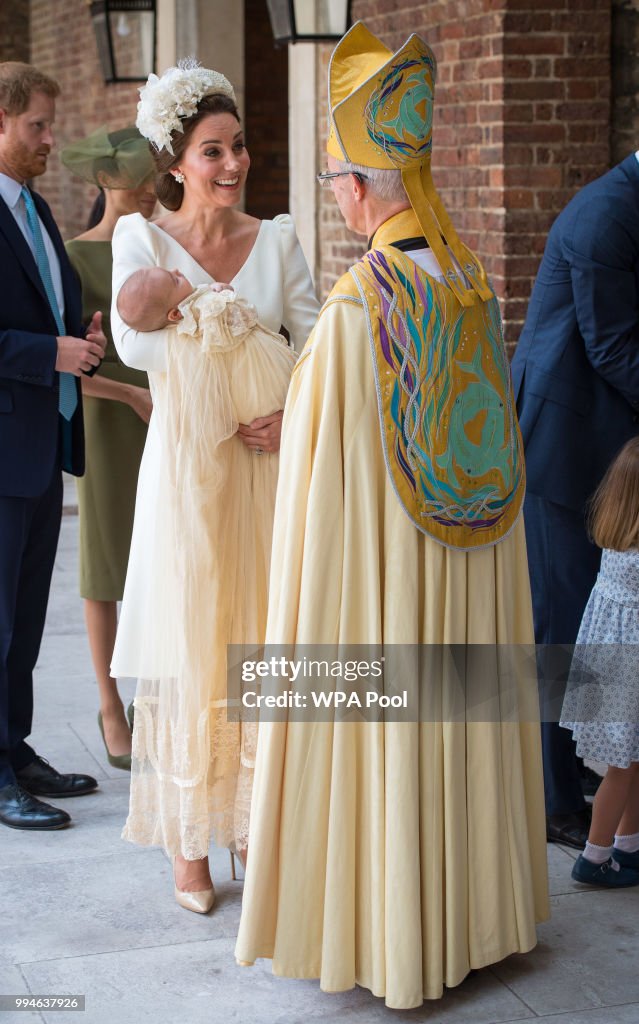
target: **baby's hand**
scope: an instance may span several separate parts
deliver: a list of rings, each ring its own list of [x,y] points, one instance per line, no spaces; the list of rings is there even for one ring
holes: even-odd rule
[[[227,283],[217,282],[211,285],[211,289],[216,292],[220,292],[226,290],[234,291],[233,286]]]

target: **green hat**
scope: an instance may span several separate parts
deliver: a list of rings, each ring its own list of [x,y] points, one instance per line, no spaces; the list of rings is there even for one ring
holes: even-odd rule
[[[153,175],[154,167],[148,143],[134,125],[110,133],[104,125],[84,139],[66,146],[61,152],[62,163],[75,175],[93,184],[106,189],[135,189]]]

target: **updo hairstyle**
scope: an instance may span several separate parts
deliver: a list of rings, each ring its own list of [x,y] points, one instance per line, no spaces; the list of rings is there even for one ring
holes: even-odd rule
[[[221,94],[203,97],[198,106],[197,111],[192,117],[182,120],[183,132],[176,131],[171,134],[171,144],[174,150],[173,154],[163,149],[158,152],[151,148],[157,174],[155,187],[158,200],[166,208],[172,211],[178,210],[181,206],[184,192],[183,186],[177,182],[170,171],[179,164],[182,156],[189,143],[193,131],[203,118],[212,114],[230,113],[240,124],[240,116],[235,102],[228,96]]]

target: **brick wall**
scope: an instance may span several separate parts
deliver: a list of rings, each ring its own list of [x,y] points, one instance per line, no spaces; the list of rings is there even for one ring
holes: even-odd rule
[[[639,139],[639,80],[635,55],[639,40],[639,0],[353,0],[353,17],[363,19],[391,48],[397,48],[413,30],[423,35],[435,51],[439,66],[434,119],[433,176],[461,236],[482,256],[502,303],[509,345],[517,341],[533,280],[551,222],[577,189],[634,149]],[[134,83],[104,86],[86,0],[31,0],[31,62],[59,79],[63,92],[58,104],[58,147],[105,123],[112,129],[134,120],[138,90]],[[247,133],[253,165],[247,196],[247,209],[267,218],[287,208],[286,52],[273,50],[265,0],[245,0]],[[363,241],[346,231],[330,191],[318,199],[318,283],[324,296],[337,278],[362,252]],[[52,204],[64,235],[70,237],[82,230],[95,190],[69,177],[54,154],[39,186]],[[8,55],[26,57],[28,0],[1,0],[0,39]],[[326,138],[326,74],[331,45],[319,47],[316,87],[321,154]]]
[[[439,64],[433,126],[433,178],[462,239],[480,253],[502,302],[507,339],[511,346],[517,340],[534,276],[551,222],[579,186],[601,173],[609,166],[610,0],[426,0],[355,0],[352,13],[395,50],[412,31],[421,34],[433,49]],[[344,229],[330,196],[320,204],[320,280],[323,295],[362,245]],[[323,144],[325,137],[326,55],[320,66],[318,89]]]
[[[610,165],[610,86],[611,0],[508,0],[504,20],[503,51],[503,202],[506,213],[504,235],[505,286],[503,292],[507,342],[515,343],[521,330],[532,285],[550,224],[578,188],[606,171]]]
[[[612,92],[611,161],[616,164],[626,157],[629,153],[639,148],[639,62],[636,57],[639,50],[639,0],[612,0]]]
[[[438,62],[433,129],[433,179],[463,240],[480,252],[501,296],[505,286],[505,262],[502,254],[505,214],[500,176],[502,141],[501,137],[503,0],[354,0],[353,19],[360,19],[392,49],[397,49],[413,31],[421,35],[433,49]],[[337,276],[362,252],[362,241],[346,231],[331,195],[323,195],[320,203],[319,248],[320,257],[319,278],[322,296],[326,294]],[[322,148],[326,138],[326,73],[331,47],[325,46],[318,73],[319,122]]]
[[[84,230],[89,211],[97,193],[96,189],[71,176],[59,161],[58,151],[67,143],[81,138],[102,125],[114,130],[135,121],[139,87],[134,83],[104,84],[99,64],[96,44],[87,3],[83,0],[31,0],[31,63],[58,80],[62,91],[56,105],[56,146],[50,158],[48,171],[38,180],[37,187],[51,205],[63,237],[69,239]]]
[[[254,216],[267,219],[289,210],[288,136],[288,57],[287,48],[274,48],[271,26],[265,0],[244,0],[245,50],[245,118],[246,136],[251,165],[246,191],[246,211]]]
[[[21,61],[27,63],[29,59],[29,7],[25,0],[3,0],[0,4],[0,61]]]
[[[57,106],[56,147],[50,159],[48,171],[38,182],[38,188],[51,204],[64,238],[70,238],[83,230],[97,190],[71,177],[59,161],[58,152],[68,142],[82,137],[103,124],[113,130],[135,121],[139,83],[104,84],[99,64],[96,43],[86,0],[31,0],[31,63],[57,78],[62,90]],[[247,194],[247,209],[259,217],[270,217],[288,209],[288,161],[287,52],[264,44],[272,39],[266,4],[261,0],[246,0],[246,126],[252,165]],[[25,0],[19,6],[28,12],[28,4]],[[0,0],[2,12],[7,0]],[[22,28],[14,33],[19,39]]]

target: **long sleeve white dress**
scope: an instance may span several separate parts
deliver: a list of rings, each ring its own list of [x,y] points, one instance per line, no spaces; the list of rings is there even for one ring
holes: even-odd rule
[[[166,448],[167,372],[176,343],[176,327],[142,334],[125,326],[117,312],[117,295],[124,281],[137,269],[155,266],[181,270],[195,287],[212,283],[212,278],[170,235],[137,214],[120,219],[113,240],[114,269],[112,323],[115,344],[124,363],[148,371],[154,406],[140,472],[130,559],[112,667],[113,675],[137,677],[131,800],[123,837],[145,845],[162,845],[170,853],[196,860],[207,855],[211,835],[219,845],[246,846],[254,754],[254,730],[226,720],[226,643],[262,643],[265,629],[268,576],[277,466],[277,455],[254,456],[235,435],[225,440],[229,472],[219,493],[219,533],[226,543],[210,545],[200,553],[208,589],[202,601],[191,593],[185,606],[184,567],[179,561],[185,545],[167,545],[166,536],[176,536],[176,505],[175,452]],[[284,324],[298,350],[313,327],[319,308],[310,276],[290,216],[262,222],[253,250],[231,283],[237,296],[255,305],[261,325],[276,333]],[[267,388],[266,407],[260,410],[260,380],[251,379],[251,359],[235,363],[245,368],[246,379],[234,378],[233,389],[245,399],[252,394],[255,416],[272,413],[273,392]],[[188,677],[194,648],[203,651],[210,652],[198,659],[199,666],[210,665],[210,676],[203,682],[201,670]],[[201,607],[202,616],[185,621],[184,608]],[[207,507],[216,508],[209,489]]]

